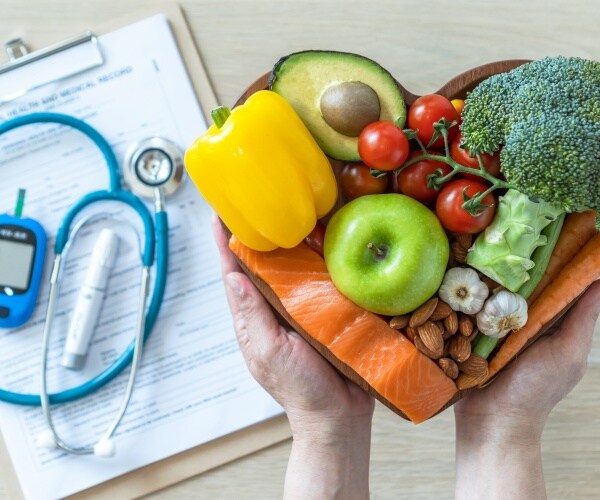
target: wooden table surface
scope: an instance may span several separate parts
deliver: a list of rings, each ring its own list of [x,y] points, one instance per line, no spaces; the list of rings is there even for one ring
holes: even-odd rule
[[[509,0],[453,1],[431,0],[347,1],[321,0],[299,1],[275,0],[234,1],[228,0],[189,0],[181,3],[219,101],[230,105],[254,78],[268,70],[280,56],[303,49],[331,49],[361,53],[379,62],[413,93],[433,92],[454,75],[479,64],[502,59],[542,57],[548,55],[573,55],[600,60],[600,2],[589,0]],[[374,420],[371,468],[372,499],[405,498],[452,498],[454,483],[454,424],[451,410],[416,428],[378,404]],[[543,456],[549,498],[560,499],[583,499],[600,497],[600,333],[597,328],[588,372],[578,387],[552,412],[543,437]],[[137,11],[142,12],[155,1],[77,0],[0,0],[0,40],[22,35],[35,49],[70,35]],[[227,499],[235,497],[269,499],[280,498],[290,445],[287,441],[163,490],[151,498],[198,498]],[[9,498],[3,475],[0,471],[0,498]]]

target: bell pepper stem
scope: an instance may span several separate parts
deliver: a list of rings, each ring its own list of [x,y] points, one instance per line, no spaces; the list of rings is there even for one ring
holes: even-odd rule
[[[211,116],[215,124],[218,128],[222,127],[231,113],[230,109],[224,106],[220,106],[215,108],[211,111]]]

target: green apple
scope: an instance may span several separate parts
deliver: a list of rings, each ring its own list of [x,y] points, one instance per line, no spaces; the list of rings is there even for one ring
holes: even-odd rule
[[[386,315],[400,315],[414,310],[436,293],[443,279],[449,256],[449,243],[445,232],[435,214],[421,203],[407,196],[399,194],[376,194],[357,198],[345,205],[334,214],[327,226],[324,242],[324,258],[332,280],[341,293],[360,306],[375,313]]]

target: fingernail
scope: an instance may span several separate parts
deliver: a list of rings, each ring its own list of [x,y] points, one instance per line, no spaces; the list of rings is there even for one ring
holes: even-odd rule
[[[229,290],[238,298],[244,298],[244,293],[243,288],[240,283],[239,278],[235,273],[230,273],[225,278],[225,283]]]

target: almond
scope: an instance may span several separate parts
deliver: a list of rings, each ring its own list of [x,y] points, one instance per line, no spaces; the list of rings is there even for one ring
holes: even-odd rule
[[[409,326],[406,329],[405,334],[407,338],[413,342],[418,335],[418,333],[417,329]]]
[[[438,360],[438,364],[442,369],[447,376],[452,379],[456,379],[459,375],[459,370],[458,366],[455,361],[447,357],[443,357]]]
[[[431,359],[436,359],[440,357],[435,353],[429,350],[418,335],[414,338],[414,344],[417,349],[418,350],[425,355]]]
[[[467,250],[471,247],[472,243],[472,234],[460,233],[456,235],[456,240],[460,246],[466,250]]]
[[[467,254],[467,249],[463,248],[458,241],[454,241],[451,245],[452,253],[453,254],[456,261],[457,262],[461,264],[465,263],[466,258]]]
[[[458,321],[457,312],[453,311],[445,318],[444,319],[444,324],[445,330],[449,332],[453,335],[457,332],[458,328]]]
[[[444,347],[442,355],[442,357],[449,357],[450,340],[444,342]]]
[[[477,327],[475,327],[474,326],[473,331],[469,337],[468,336],[469,342],[471,342],[472,343],[475,339],[479,333],[479,331]]]
[[[443,301],[438,300],[436,307],[433,312],[429,318],[432,321],[436,321],[441,320],[449,316],[453,311],[449,305]]]
[[[460,390],[464,390],[476,387],[482,384],[487,379],[487,375],[480,375],[478,376],[468,375],[464,373],[460,373],[460,374],[456,381],[457,388]]]
[[[442,337],[444,341],[446,341],[452,337],[452,333],[446,330],[444,330]]]
[[[476,377],[487,376],[488,372],[488,363],[486,359],[478,355],[478,354],[472,353],[466,361],[462,362],[459,362],[458,366],[461,372]]]
[[[458,330],[463,336],[469,337],[473,331],[474,325],[473,320],[469,316],[465,315],[461,315],[458,319]]]
[[[438,297],[433,297],[426,302],[412,313],[410,317],[409,326],[413,327],[417,327],[425,323],[430,317],[436,308],[438,301]]]
[[[427,348],[434,355],[433,359],[436,359],[442,356],[444,346],[444,342],[442,336],[442,332],[436,324],[430,321],[426,321],[424,324],[418,327],[418,336],[423,343]]]
[[[399,330],[404,328],[408,326],[410,317],[408,314],[404,314],[406,315],[395,316],[390,319],[389,324],[391,328]]]
[[[449,353],[451,358],[460,363],[466,361],[470,357],[471,353],[471,345],[467,337],[460,335],[455,335],[450,341],[450,346]]]

